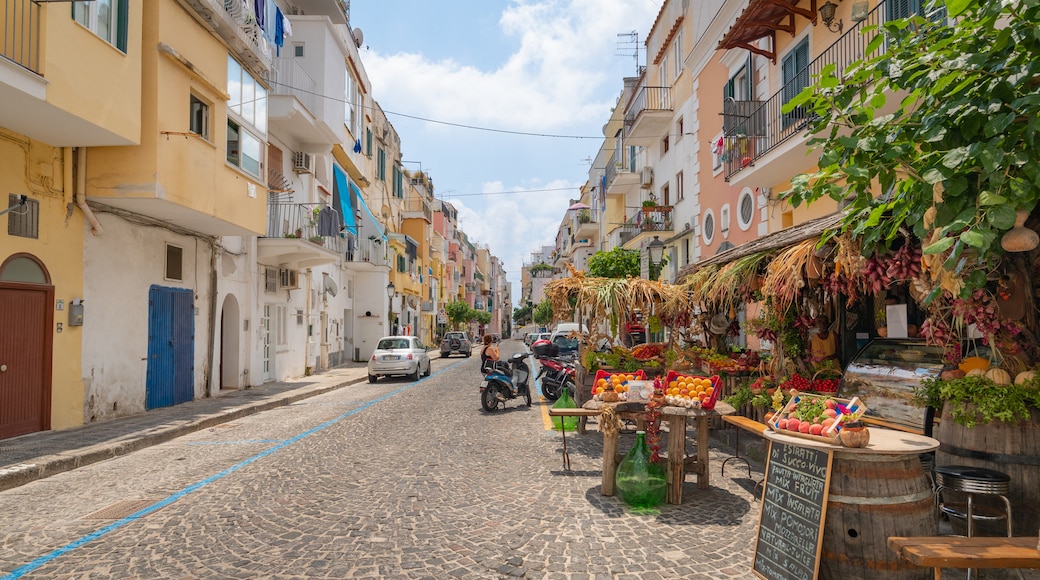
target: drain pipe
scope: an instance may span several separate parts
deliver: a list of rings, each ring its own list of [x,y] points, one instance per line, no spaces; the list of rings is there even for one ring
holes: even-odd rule
[[[209,239],[210,259],[210,267],[209,302],[210,314],[208,324],[207,343],[208,361],[205,380],[207,387],[206,397],[213,397],[219,389],[219,382],[223,377],[216,377],[217,385],[215,390],[214,379],[216,375],[214,370],[216,337],[217,319],[218,314],[217,307],[218,302],[217,297],[218,286],[217,271],[217,240],[214,236]]]
[[[99,221],[87,204],[85,195],[86,181],[86,147],[75,147],[76,159],[75,167],[76,171],[75,200],[76,204],[84,214],[86,221],[90,224],[92,233],[96,236],[102,234],[104,230]],[[66,166],[70,166],[72,159],[72,148],[66,148]]]

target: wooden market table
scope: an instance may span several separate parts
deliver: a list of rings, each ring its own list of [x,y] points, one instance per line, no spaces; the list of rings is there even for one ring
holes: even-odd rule
[[[766,430],[761,435],[771,442],[833,452],[821,541],[820,578],[868,577],[880,570],[888,570],[902,578],[926,578],[913,571],[928,572],[899,557],[888,548],[888,536],[937,536],[938,522],[935,513],[933,490],[920,461],[920,455],[938,448],[939,441],[919,434],[870,427],[870,442],[865,448],[850,448]]]
[[[709,489],[709,447],[710,419],[735,413],[733,406],[719,400],[713,410],[666,406],[661,409],[661,419],[668,422],[667,460],[668,473],[667,502],[673,504],[682,504],[682,490],[687,470],[697,474],[697,486],[701,489]],[[603,429],[603,464],[601,494],[612,497],[615,492],[615,481],[617,466],[624,457],[618,453],[619,433]],[[641,421],[646,413],[642,408],[626,410],[627,403],[608,403],[592,400],[584,403],[582,410],[600,411],[609,406],[613,407],[619,418]],[[695,418],[696,442],[697,451],[695,456],[687,458],[685,453],[687,418]]]
[[[889,537],[888,546],[902,558],[918,566],[934,568],[934,579],[939,580],[942,568],[969,568],[973,569],[990,568],[1005,569],[1040,568],[1040,551],[1038,551],[1038,537],[962,537],[941,536],[937,537]]]

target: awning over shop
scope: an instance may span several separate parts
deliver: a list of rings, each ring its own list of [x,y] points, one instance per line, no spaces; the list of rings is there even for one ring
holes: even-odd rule
[[[681,281],[694,272],[707,266],[725,264],[742,257],[755,253],[787,247],[802,241],[816,237],[820,237],[825,231],[833,229],[839,225],[843,217],[843,213],[840,212],[805,222],[761,237],[687,266],[680,270],[677,279]]]
[[[817,13],[816,0],[808,0],[808,8],[799,7],[800,0],[750,0],[749,4],[720,41],[717,48],[723,50],[743,48],[776,61],[776,30],[786,32],[794,36],[795,32],[795,15],[801,15],[816,25]],[[763,38],[771,39],[769,49],[762,49],[752,44]]]

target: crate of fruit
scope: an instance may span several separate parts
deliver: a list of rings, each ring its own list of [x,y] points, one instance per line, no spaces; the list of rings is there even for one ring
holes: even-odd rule
[[[644,371],[641,369],[633,373],[618,372],[614,373],[608,372],[604,370],[598,370],[594,379],[592,393],[594,400],[603,400],[609,402],[628,400],[629,382],[644,381],[647,379]],[[603,398],[602,393],[607,390],[611,390],[617,393],[617,399],[611,396],[609,400]]]
[[[667,404],[678,407],[713,409],[720,395],[721,389],[721,379],[717,374],[710,377],[682,374],[672,370],[666,374],[664,387]]]
[[[779,433],[834,444],[840,444],[839,433],[844,423],[859,419],[866,411],[866,407],[857,397],[850,400],[822,395],[795,393],[781,411],[775,414],[767,423],[771,429]]]

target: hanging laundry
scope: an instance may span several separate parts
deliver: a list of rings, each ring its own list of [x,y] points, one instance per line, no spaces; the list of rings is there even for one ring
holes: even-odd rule
[[[343,224],[342,224],[339,213],[330,207],[326,206],[319,211],[318,218],[318,235],[325,236],[337,236]]]
[[[264,21],[265,25],[263,37],[267,41],[268,45],[274,47],[275,45],[275,30],[278,23],[276,12],[278,9],[276,2],[273,0],[267,0],[265,3],[265,14]]]
[[[266,23],[265,19],[266,13],[266,0],[253,0],[254,4],[254,9],[257,23],[261,29],[265,29]]]
[[[280,50],[284,43],[284,25],[285,19],[280,9],[276,5],[275,10],[274,43],[276,47],[276,56],[280,56]]]
[[[282,23],[284,31],[284,36],[288,37],[292,37],[292,31],[291,22],[283,13],[283,21]]]

